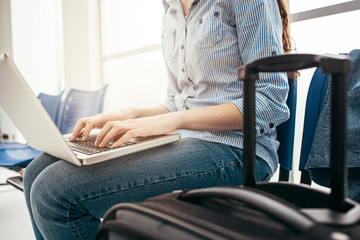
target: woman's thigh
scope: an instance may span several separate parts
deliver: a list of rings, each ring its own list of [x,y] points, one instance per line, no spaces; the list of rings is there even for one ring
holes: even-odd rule
[[[178,142],[119,158],[92,165],[79,167],[63,161],[56,161],[46,168],[39,174],[34,183],[35,187],[33,194],[40,196],[44,200],[48,195],[49,200],[54,201],[66,208],[83,209],[81,215],[85,212],[95,217],[102,217],[105,211],[111,206],[120,202],[132,202],[141,201],[149,197],[179,189],[200,188],[221,185],[240,185],[242,181],[242,150],[225,145],[193,139],[183,139]],[[270,176],[270,168],[262,166],[263,171],[258,175],[258,179],[264,180]]]

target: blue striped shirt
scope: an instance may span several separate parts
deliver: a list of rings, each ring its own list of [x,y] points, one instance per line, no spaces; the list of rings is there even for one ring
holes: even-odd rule
[[[237,79],[237,67],[267,56],[282,53],[282,25],[276,0],[194,0],[189,9],[187,17],[185,17],[179,0],[163,0],[165,11],[162,22],[162,43],[164,58],[168,69],[169,81],[167,98],[162,104],[171,111],[177,111],[205,107],[232,102],[243,112],[242,84]],[[267,162],[273,171],[277,169],[278,162],[277,151],[279,144],[276,140],[276,126],[288,119],[289,111],[286,105],[286,100],[288,89],[287,79],[285,73],[264,73],[256,83],[256,154]],[[179,130],[182,136],[195,138],[242,148],[243,138],[243,130],[219,131],[201,131]]]

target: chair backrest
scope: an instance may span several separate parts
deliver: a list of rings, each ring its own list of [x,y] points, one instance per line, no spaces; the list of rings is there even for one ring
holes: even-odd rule
[[[38,98],[54,122],[56,125],[58,121],[58,114],[60,107],[61,101],[64,91],[65,90],[62,90],[59,95],[51,95],[43,93],[38,94]]]
[[[312,78],[308,91],[304,120],[303,132],[300,159],[299,170],[303,170],[307,162],[310,152],[316,129],[317,124],[321,111],[326,93],[328,88],[330,76],[322,73],[320,68],[317,68]]]
[[[60,132],[63,134],[71,133],[76,125],[78,119],[95,115],[103,111],[104,99],[108,84],[107,83],[104,87],[96,91],[86,91],[72,88],[68,90],[63,99],[61,105],[59,113],[58,124]]]
[[[290,170],[292,169],[293,157],[294,142],[295,130],[296,110],[297,100],[297,79],[288,79],[289,86],[289,90],[288,94],[287,105],[290,111],[290,118],[285,122],[279,125],[277,129],[277,139],[280,143],[279,147],[278,152],[279,161],[280,165],[283,169]]]
[[[306,108],[305,112],[303,133],[302,140],[301,153],[299,165],[299,170],[303,171],[305,167],[314,137],[316,126],[322,107],[329,83],[329,75],[324,74],[321,72],[321,68],[317,68],[314,73],[308,90],[306,102]],[[289,90],[287,102],[290,112],[290,118],[285,122],[278,126],[277,130],[278,134],[277,139],[280,143],[278,152],[280,167],[280,175],[279,180],[284,181],[288,181],[288,171],[292,170],[293,166],[294,139],[295,133],[296,106],[297,98],[297,80],[293,79],[289,79]],[[304,183],[309,183],[308,177],[300,179]]]

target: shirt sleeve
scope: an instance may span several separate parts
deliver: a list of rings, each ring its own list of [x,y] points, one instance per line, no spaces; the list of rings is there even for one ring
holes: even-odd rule
[[[242,64],[246,64],[261,58],[268,56],[282,53],[282,25],[278,9],[277,2],[274,0],[235,0],[234,12],[238,38],[238,43]],[[257,136],[267,134],[272,131],[274,127],[285,121],[289,118],[289,110],[286,104],[286,100],[288,91],[288,86],[286,73],[259,73],[259,80],[255,82],[256,90],[255,104],[256,108],[256,128]],[[232,101],[239,109],[243,114],[243,98]]]

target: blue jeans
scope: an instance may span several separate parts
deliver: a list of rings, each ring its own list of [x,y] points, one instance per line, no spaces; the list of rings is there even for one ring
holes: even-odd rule
[[[99,227],[100,219],[109,208],[115,204],[122,202],[138,202],[157,195],[179,189],[201,188],[222,185],[242,185],[242,150],[222,144],[187,138],[175,143],[93,165],[79,167],[45,154],[32,161],[26,169],[24,180],[24,191],[35,234],[37,239],[93,239]],[[271,170],[264,160],[257,158],[257,181],[268,181],[272,174]]]

